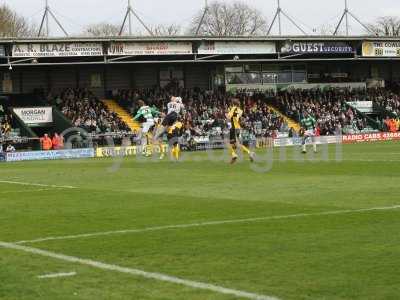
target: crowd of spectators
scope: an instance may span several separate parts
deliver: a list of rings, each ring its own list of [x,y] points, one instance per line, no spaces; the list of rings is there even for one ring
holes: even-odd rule
[[[10,135],[12,128],[11,126],[12,122],[12,115],[11,115],[5,111],[4,107],[0,104],[0,138],[6,138]],[[12,144],[8,144],[8,145],[0,143],[0,161],[3,161],[5,158],[5,153],[8,152],[15,152],[15,148]]]
[[[175,89],[149,88],[147,89],[136,89],[114,90],[111,95],[123,107],[133,115],[138,108],[137,104],[139,99],[144,99],[148,105],[155,106],[161,111],[165,111],[171,95],[178,95],[184,99],[185,109],[183,120],[188,134],[192,136],[218,136],[226,133],[228,126],[226,116],[230,102],[230,98],[234,96],[240,99],[244,109],[243,126],[245,133],[256,137],[266,137],[275,136],[279,133],[293,134],[294,130],[288,126],[285,120],[268,108],[268,103],[273,104],[284,114],[299,123],[306,111],[317,120],[317,132],[321,135],[332,135],[340,133],[355,133],[370,129],[365,115],[358,112],[347,104],[347,102],[366,101],[372,101],[375,108],[380,108],[386,112],[392,113],[394,117],[400,117],[400,95],[385,89],[374,89],[368,90],[362,89],[294,90],[279,92],[275,95],[268,93],[258,93],[242,91],[232,95],[222,90],[208,91],[196,88],[192,89]],[[89,132],[100,133],[129,131],[128,127],[116,114],[109,111],[102,102],[87,89],[67,89],[57,96],[49,95],[48,100],[59,108],[65,116],[71,120],[74,126],[81,127]],[[377,122],[381,122],[381,128],[388,131],[393,130],[393,122],[391,123],[381,117]],[[396,124],[400,124],[397,118]]]
[[[2,105],[0,105],[0,137],[6,137],[11,133],[12,129],[12,115],[6,112]]]
[[[295,90],[279,92],[274,99],[274,104],[287,116],[298,122],[303,118],[306,112],[315,118],[317,122],[317,132],[321,135],[333,135],[339,133],[347,133],[348,129],[352,133],[364,130],[367,126],[367,119],[345,103],[348,102],[364,100],[366,96],[365,91],[361,90],[337,89],[332,89],[323,91],[319,89],[314,90]]]
[[[376,88],[374,89],[369,89],[368,94],[366,98],[368,100],[373,101],[376,107],[388,113],[392,114],[392,117],[400,117],[400,98],[399,94],[391,90],[383,88]]]
[[[262,93],[254,93],[243,91],[233,95],[240,99],[244,109],[243,126],[246,133],[258,137],[264,137],[275,136],[279,133],[289,133],[290,136],[295,134],[293,128],[289,128],[284,119],[280,117],[268,108],[268,103],[275,105],[282,113],[299,123],[307,111],[317,120],[317,134],[322,135],[332,135],[340,133],[355,133],[370,129],[366,118],[347,104],[347,102],[366,101],[371,101],[400,116],[400,97],[384,90],[342,89],[323,90],[317,89],[315,90],[295,90],[279,92],[275,95]],[[183,118],[186,128],[190,128],[190,134],[196,136],[209,136],[222,134],[227,127],[227,123],[225,115],[229,106],[229,101],[232,95],[223,91],[208,91],[197,89],[189,89],[169,90],[158,88],[152,89],[113,90],[113,97],[124,107],[133,114],[137,109],[137,100],[144,99],[149,105],[153,105],[164,111],[171,95],[179,95],[184,99],[186,110]],[[383,127],[387,130],[386,121],[381,120]]]
[[[188,134],[195,136],[216,136],[223,135],[227,130],[228,125],[226,118],[226,114],[229,108],[231,95],[223,91],[207,91],[199,89],[189,89],[169,90],[157,88],[153,89],[135,89],[114,91],[113,96],[119,103],[122,106],[132,113],[137,109],[137,101],[141,99],[145,100],[149,105],[153,105],[164,111],[171,95],[178,95],[184,99],[185,109],[183,120]],[[288,126],[283,119],[269,109],[266,103],[266,95],[261,93],[249,93],[244,91],[235,95],[235,97],[239,98],[244,108],[243,126],[246,134],[257,136],[273,136],[277,131],[284,132],[289,130]]]
[[[87,89],[74,89],[70,88],[63,91],[58,95],[54,96],[50,93],[47,98],[48,102],[58,107],[63,114],[70,120],[74,126],[84,128],[87,132],[94,133],[121,132],[129,131],[129,127],[119,118],[117,114],[110,112],[103,102],[98,99],[92,92]]]

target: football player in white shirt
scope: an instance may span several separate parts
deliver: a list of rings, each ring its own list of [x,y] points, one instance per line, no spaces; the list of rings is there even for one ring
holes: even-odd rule
[[[179,119],[180,115],[184,112],[184,107],[183,102],[181,97],[178,97],[172,96],[167,106],[167,113],[161,124],[159,127],[155,136],[155,144],[158,140],[158,144],[159,143],[161,148],[163,149],[162,144],[162,136],[168,131],[169,127],[173,126]],[[162,152],[161,155],[160,159],[164,159],[164,152]]]
[[[167,130],[167,128],[171,126],[176,122],[179,120],[179,116],[180,116],[184,109],[184,106],[182,102],[182,98],[178,97],[172,96],[170,101],[167,106],[167,113],[162,122],[156,138],[160,138]]]

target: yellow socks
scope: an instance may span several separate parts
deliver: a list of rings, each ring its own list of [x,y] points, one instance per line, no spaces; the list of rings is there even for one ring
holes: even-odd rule
[[[235,150],[236,147],[235,147],[231,145],[231,156],[233,157],[237,157],[236,151]]]
[[[159,146],[160,150],[160,154],[163,155],[165,154],[166,150],[162,142],[160,142]]]
[[[151,140],[150,135],[148,132],[146,135],[146,145],[145,150],[146,156],[151,156],[153,151],[153,145]]]
[[[180,156],[180,147],[181,146],[178,145],[174,146],[173,153],[173,154],[176,160],[179,160]]]
[[[173,146],[171,152],[173,158],[177,160],[179,160],[180,151],[179,146]]]
[[[243,145],[241,147],[244,152],[249,155],[251,152],[248,148]]]

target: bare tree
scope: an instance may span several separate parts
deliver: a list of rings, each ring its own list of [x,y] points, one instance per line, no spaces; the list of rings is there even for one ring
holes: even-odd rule
[[[118,36],[120,30],[119,26],[112,24],[103,22],[103,23],[92,24],[87,26],[84,31],[82,35],[89,36],[98,37],[102,37]]]
[[[176,24],[167,25],[159,24],[161,25],[156,25],[152,27],[152,32],[153,32],[155,36],[175,36],[180,35],[182,31],[182,27],[180,25]]]
[[[226,36],[253,36],[266,34],[267,28],[267,20],[259,10],[250,6],[244,2],[240,2],[238,1],[231,3],[220,2],[216,1],[209,6],[199,30],[199,35]],[[189,34],[195,34],[201,22],[204,12],[203,10],[197,13],[192,22],[189,29]]]
[[[377,19],[375,23],[371,24],[368,25],[368,27],[373,34],[380,36],[393,36],[397,37],[400,36],[400,19],[399,17],[391,16],[385,16]]]
[[[0,37],[31,37],[35,35],[37,31],[37,27],[22,16],[19,15],[5,4],[0,6]]]

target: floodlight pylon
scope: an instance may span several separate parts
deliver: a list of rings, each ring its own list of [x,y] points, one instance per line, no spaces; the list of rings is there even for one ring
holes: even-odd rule
[[[63,32],[65,35],[66,36],[68,37],[68,33],[59,21],[50,8],[48,1],[49,0],[45,0],[45,8],[40,27],[38,33],[38,37],[39,37],[44,33],[45,37],[49,37],[50,33],[49,21],[49,17],[50,17],[55,21],[58,26]],[[44,27],[46,28],[45,30],[45,34],[44,31]]]
[[[122,25],[120,29],[119,36],[121,36],[122,35],[127,21],[128,21],[129,33],[130,37],[132,34],[132,15],[136,18],[151,36],[154,36],[154,33],[152,31],[144,22],[135,11],[132,7],[131,2],[131,0],[128,0],[128,4],[127,11],[124,18]]]
[[[349,16],[355,20],[358,23],[365,29],[370,33],[373,34],[373,33],[369,27],[364,24],[361,20],[350,11],[348,7],[348,0],[344,0],[345,2],[345,6],[344,11],[337,25],[333,34],[333,35],[337,35],[341,25],[342,25],[343,21],[345,21],[346,33],[347,37],[349,34]]]
[[[304,29],[291,18],[282,8],[280,2],[280,0],[277,0],[277,9],[272,22],[271,23],[267,32],[267,35],[271,35],[270,34],[276,22],[278,22],[279,35],[282,35],[282,16],[283,16],[287,19],[301,32],[305,35],[307,35],[307,34]]]
[[[203,25],[204,21],[205,18],[207,13],[208,13],[209,8],[208,4],[208,0],[205,0],[205,4],[204,11],[198,26],[196,31],[195,35],[198,36],[202,25]]]

